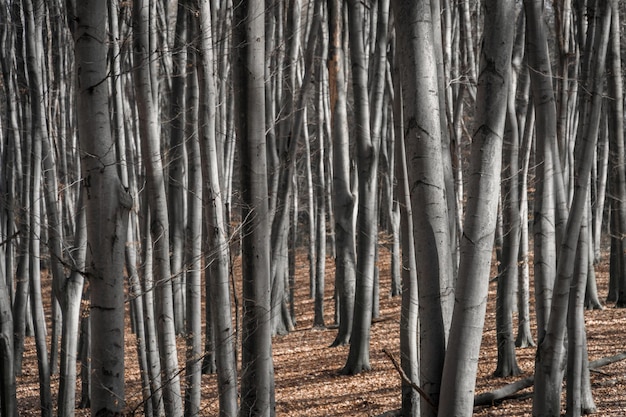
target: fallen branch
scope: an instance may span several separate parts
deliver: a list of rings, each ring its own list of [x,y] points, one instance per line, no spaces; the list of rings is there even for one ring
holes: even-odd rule
[[[474,406],[481,406],[490,405],[510,398],[517,392],[534,385],[534,375],[524,379],[511,383],[492,391],[481,394],[475,396],[474,402]],[[626,351],[612,356],[589,362],[589,369],[592,370],[626,359]]]
[[[388,356],[394,366],[396,370],[400,375],[402,380],[409,385],[432,407],[435,412],[437,412],[437,406],[428,395],[425,391],[409,378],[399,364],[393,355],[385,349],[381,350]]]
[[[519,391],[534,385],[534,376],[533,376],[508,384],[495,390],[481,394],[475,396],[474,402],[474,406],[479,406],[490,405],[508,398]]]

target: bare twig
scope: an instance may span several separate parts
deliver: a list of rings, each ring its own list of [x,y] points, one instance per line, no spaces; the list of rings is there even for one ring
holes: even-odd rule
[[[406,383],[411,386],[411,388],[418,392],[421,397],[432,407],[436,413],[438,408],[426,392],[408,377],[395,358],[392,354],[385,349],[381,350],[388,356],[397,371],[400,375],[402,380]]]

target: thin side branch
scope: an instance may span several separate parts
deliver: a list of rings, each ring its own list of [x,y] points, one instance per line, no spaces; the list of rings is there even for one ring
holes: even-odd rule
[[[418,392],[421,397],[432,407],[435,412],[437,412],[438,407],[426,393],[414,382],[408,377],[395,358],[390,352],[385,349],[381,350],[388,356],[396,370],[399,374],[404,382],[410,385],[414,390]]]

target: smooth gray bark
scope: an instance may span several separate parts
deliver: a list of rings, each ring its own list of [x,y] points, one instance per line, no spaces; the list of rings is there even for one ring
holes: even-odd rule
[[[211,8],[209,0],[200,0],[199,5],[198,79],[199,89],[199,108],[198,127],[204,184],[203,200],[208,244],[208,252],[205,259],[209,274],[207,277],[215,332],[215,348],[221,416],[234,416],[237,412],[237,375],[234,345],[234,331],[232,322],[229,281],[230,263],[227,233],[224,214],[224,202],[218,165],[218,157],[215,131],[215,80],[213,74],[213,44],[211,18]]]
[[[577,244],[589,194],[589,183],[595,148],[597,141],[603,88],[602,77],[604,72],[611,14],[610,5],[603,5],[601,23],[597,26],[601,33],[596,38],[593,46],[594,54],[588,58],[593,59],[592,72],[585,88],[591,95],[590,108],[585,130],[579,132],[576,149],[574,196],[563,240],[560,248],[556,282],[554,288],[554,296],[544,339],[539,341],[535,365],[535,394],[533,404],[533,414],[539,416],[559,415],[560,411],[561,384],[565,363],[566,320],[568,307],[568,298],[573,279]]]
[[[453,299],[453,271],[447,197],[441,144],[437,72],[432,38],[433,34],[429,2],[418,1],[412,4],[395,0],[392,4],[395,19],[398,50],[402,50],[399,59],[404,109],[404,134],[406,146],[409,184],[414,225],[413,233],[415,245],[418,281],[420,325],[420,385],[436,404],[439,400],[444,358],[446,348],[449,318],[444,316],[443,305]],[[422,400],[422,415],[427,416],[435,415],[431,407]]]
[[[354,211],[356,203],[352,192],[351,179],[350,139],[348,129],[347,104],[347,84],[345,74],[345,64],[343,14],[343,3],[339,0],[333,0],[329,5],[329,35],[330,39],[328,64],[333,146],[333,202],[335,217],[334,223],[336,248],[335,269],[335,287],[337,292],[339,325],[338,333],[331,346],[348,344],[351,336],[354,310],[354,300],[356,280],[355,225]]]
[[[107,16],[106,3],[89,1],[77,3],[76,14],[79,23],[74,32],[76,54],[78,131],[83,154],[84,192],[87,228],[87,252],[88,260],[86,268],[90,281],[91,311],[91,362],[93,371],[91,387],[91,416],[112,416],[120,414],[125,407],[124,384],[124,250],[128,221],[128,212],[133,200],[121,183],[116,166],[119,157],[114,153],[115,143],[112,136],[108,110],[109,89],[105,79],[107,72],[107,52],[105,31]]]
[[[243,417],[254,416],[270,416],[274,414],[273,397],[274,384],[271,339],[270,304],[270,258],[268,193],[265,128],[264,47],[264,8],[261,2],[245,0],[237,4],[233,12],[233,78],[235,90],[236,128],[239,141],[242,199],[242,209],[241,218],[245,220],[242,226],[242,264],[243,296],[241,400],[239,415]]]
[[[364,5],[358,1],[350,0],[347,4],[350,39],[350,53],[352,68],[357,154],[358,188],[357,241],[356,283],[354,319],[348,357],[341,373],[354,374],[370,369],[369,350],[373,300],[374,270],[375,266],[377,234],[377,175],[379,144],[377,140],[379,136],[370,132],[370,106],[367,89],[368,81],[367,66],[364,41]]]
[[[178,365],[169,251],[169,220],[165,187],[164,170],[160,146],[158,111],[157,100],[157,85],[152,78],[156,76],[153,66],[155,60],[151,53],[156,50],[151,44],[155,21],[150,9],[154,6],[153,0],[138,0],[133,3],[133,48],[134,64],[133,77],[139,121],[139,128],[141,140],[141,149],[146,171],[148,204],[151,214],[150,234],[152,238],[155,278],[155,293],[158,333],[159,353],[163,375],[162,387],[166,416],[171,417],[183,415],[183,408]]]
[[[461,254],[458,280],[455,295],[455,304],[442,381],[442,396],[439,403],[438,416],[470,415],[473,407],[475,382],[487,302],[489,277],[495,232],[500,186],[503,140],[510,83],[512,49],[515,32],[516,9],[514,1],[489,0],[484,3],[485,27],[476,102],[476,127],[473,136],[467,191],[466,216],[460,248]]]
[[[202,194],[203,190],[200,145],[197,133],[198,117],[199,88],[197,79],[196,66],[196,56],[194,48],[189,48],[188,63],[189,70],[186,75],[186,118],[185,135],[187,139],[188,162],[189,170],[188,220],[186,236],[186,244],[185,263],[187,267],[186,294],[186,354],[185,377],[186,388],[185,393],[185,417],[193,417],[200,414],[201,400],[202,362],[202,312],[201,299],[202,277],[202,242],[203,238],[202,213]],[[196,24],[191,24],[187,34],[190,41],[197,35]],[[190,15],[184,15],[184,18],[191,19]]]

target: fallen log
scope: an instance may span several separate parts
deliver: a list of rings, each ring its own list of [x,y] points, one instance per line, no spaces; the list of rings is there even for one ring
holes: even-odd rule
[[[493,405],[494,403],[503,401],[510,398],[519,391],[534,385],[534,375],[506,385],[493,391],[486,392],[475,396],[474,402],[474,406],[480,406]],[[589,369],[597,369],[622,360],[626,359],[626,351],[612,356],[589,362]]]

